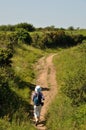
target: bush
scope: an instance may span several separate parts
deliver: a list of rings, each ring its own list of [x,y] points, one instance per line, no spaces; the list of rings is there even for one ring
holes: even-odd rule
[[[35,47],[42,48],[40,49],[51,48],[56,48],[60,47],[63,48],[67,48],[72,46],[77,45],[77,44],[82,42],[84,38],[82,35],[71,36],[66,34],[65,33],[63,30],[60,30],[56,31],[49,31],[41,34],[43,35],[38,34],[40,33],[34,33],[32,36],[32,43],[31,44]]]
[[[1,25],[0,27],[0,31],[15,31],[15,27],[12,25]]]
[[[18,39],[18,43],[19,41],[22,42],[26,43],[30,45],[32,40],[31,37],[27,31],[23,29],[19,29],[16,33]]]

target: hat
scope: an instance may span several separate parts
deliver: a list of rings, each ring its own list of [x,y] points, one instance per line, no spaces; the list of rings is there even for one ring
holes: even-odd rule
[[[36,93],[37,92],[40,92],[42,90],[40,86],[41,85],[37,85],[35,88]]]

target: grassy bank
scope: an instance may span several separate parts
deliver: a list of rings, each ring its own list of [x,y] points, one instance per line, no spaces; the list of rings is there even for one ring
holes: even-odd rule
[[[86,43],[79,45],[79,46],[64,50],[58,53],[58,55],[54,58],[54,62],[56,67],[57,75],[57,82],[59,87],[57,96],[55,100],[50,107],[49,113],[47,115],[47,126],[49,130],[85,130],[86,128],[86,107]]]
[[[34,130],[36,129],[31,122],[31,117],[33,117],[32,107],[30,103],[31,97],[31,93],[33,89],[34,91],[35,83],[35,76],[34,65],[38,59],[44,55],[43,51],[24,44],[17,44],[19,45],[15,46],[14,54],[12,60],[12,68],[13,74],[9,82],[9,88],[6,89],[6,95],[5,93],[6,98],[3,106],[6,106],[2,108],[3,116],[4,117],[0,118],[0,130]]]

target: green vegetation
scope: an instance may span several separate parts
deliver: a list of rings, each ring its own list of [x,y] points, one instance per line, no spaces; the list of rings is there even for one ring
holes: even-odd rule
[[[14,120],[11,124],[8,120],[7,122],[8,118],[9,117],[4,117],[4,119],[0,119],[0,130],[29,130],[27,129],[32,130],[36,130],[36,128],[30,124],[29,120],[28,119],[27,117],[26,120],[24,115],[24,119],[23,116],[20,117],[24,120],[22,120],[20,123],[18,119],[17,122],[15,118]],[[23,114],[25,114],[24,112]]]
[[[68,49],[62,51],[58,53],[58,55],[54,58],[54,62],[56,67],[57,75],[57,80],[59,88],[59,91],[55,100],[52,104],[50,108],[49,112],[47,116],[47,125],[48,129],[57,130],[57,128],[61,130],[85,130],[86,128],[86,121],[85,123],[86,115],[86,41],[84,44]]]
[[[0,27],[0,31],[7,31],[5,32],[10,31],[16,31],[18,29],[25,29],[27,31],[31,32],[35,31],[35,26],[34,28],[32,24],[24,23],[18,23],[20,24],[12,25],[1,25]]]
[[[79,29],[81,30],[78,29],[76,30],[65,30],[66,33],[72,35],[81,35],[86,36],[86,29]]]
[[[31,92],[34,88],[35,84],[35,73],[33,69],[33,67],[34,63],[38,60],[37,59],[44,55],[42,53],[42,51],[26,45],[24,44],[16,46],[14,50],[15,52],[14,57],[13,55],[11,67],[8,71],[5,67],[3,71],[1,71],[0,80],[1,78],[0,85],[0,98],[2,102],[0,103],[1,109],[0,108],[1,112],[0,116],[4,119],[2,120],[1,118],[0,125],[0,129],[5,130],[11,130],[15,129],[20,130],[27,130],[28,128],[32,130],[35,130],[35,128],[31,125],[30,120],[32,113],[32,107],[30,104]],[[13,70],[9,71],[11,69]],[[3,69],[2,67],[1,70]]]
[[[52,104],[47,117],[47,125],[48,129],[57,130],[57,128],[61,130],[85,130],[86,128],[85,122],[86,114],[86,65],[85,67],[86,61],[86,40],[85,42],[86,36],[86,30],[74,30],[72,27],[72,30],[57,29],[53,26],[44,28],[37,29],[33,27],[33,25],[25,23],[21,23],[16,25],[4,25],[0,26],[0,130],[27,130],[29,127],[29,130],[35,130],[31,119],[32,115],[32,107],[30,103],[31,95],[32,90],[34,89],[36,77],[35,67],[34,65],[38,60],[41,57],[52,52],[58,53],[54,60],[56,66],[57,76],[57,80],[59,88],[58,90],[58,94],[55,100]],[[50,73],[50,70],[47,71]]]
[[[9,34],[9,35],[6,33],[2,34],[0,42],[0,79],[0,118],[1,116],[0,123],[0,129],[5,130],[11,130],[15,129],[20,130],[25,130],[29,128],[31,130],[35,130],[35,128],[31,125],[31,121],[30,121],[32,114],[32,107],[30,104],[31,93],[34,88],[35,84],[35,72],[33,68],[35,63],[38,59],[39,58],[44,55],[43,51],[38,49],[36,49],[21,42],[22,43],[15,42],[15,46],[14,44],[15,36],[17,35],[11,34],[13,35]],[[12,36],[14,37],[11,37]]]

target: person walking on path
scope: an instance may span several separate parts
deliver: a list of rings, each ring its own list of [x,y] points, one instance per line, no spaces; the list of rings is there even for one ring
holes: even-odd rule
[[[41,109],[44,104],[43,100],[45,99],[42,92],[42,87],[41,89],[40,85],[37,85],[35,88],[35,90],[32,95],[32,99],[34,106],[34,113],[35,123],[36,127],[38,123],[40,119],[40,117]]]

